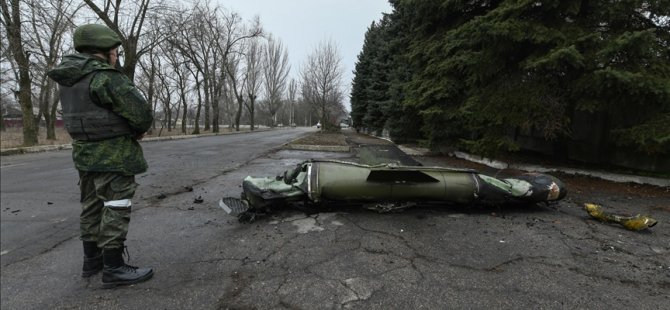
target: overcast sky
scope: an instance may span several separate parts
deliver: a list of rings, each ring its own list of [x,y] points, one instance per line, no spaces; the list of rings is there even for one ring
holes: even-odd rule
[[[217,0],[221,5],[240,14],[246,20],[251,20],[255,15],[259,16],[265,31],[281,39],[284,45],[288,50],[291,67],[290,76],[298,78],[300,68],[309,54],[311,54],[321,41],[332,39],[338,46],[344,70],[343,81],[348,93],[350,87],[357,56],[361,51],[366,30],[373,21],[378,21],[382,16],[382,12],[390,13],[391,7],[387,0],[236,0]],[[348,97],[347,93],[345,106],[349,109]]]

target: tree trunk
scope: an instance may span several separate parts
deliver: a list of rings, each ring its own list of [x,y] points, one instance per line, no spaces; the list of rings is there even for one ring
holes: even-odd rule
[[[221,90],[219,89],[215,89],[212,93],[212,132],[216,133],[220,132],[219,124],[220,120],[219,105],[219,101],[221,97]],[[217,87],[216,83],[213,87]],[[223,84],[223,81],[218,82]]]
[[[237,112],[235,118],[235,127],[236,131],[240,131],[240,120],[243,107],[243,103],[244,101],[242,97],[242,96],[237,96],[238,106]]]
[[[31,94],[31,83],[27,69],[19,69],[26,72],[20,72],[20,81],[19,102],[21,106],[22,113],[23,133],[23,146],[33,146],[38,143],[37,128],[33,112],[33,108]]]
[[[56,140],[55,130],[56,114],[56,108],[59,100],[57,90],[55,83],[52,80],[48,79],[42,82],[43,88],[40,95],[40,113],[44,118],[46,130],[46,136],[47,140]]]
[[[186,129],[187,111],[188,110],[187,103],[185,96],[186,95],[182,92],[181,96],[182,102],[183,107],[182,118],[181,130],[183,134],[186,134],[187,133]]]
[[[210,130],[210,95],[208,77],[207,75],[203,75],[204,77],[204,91],[205,103],[204,124],[205,122],[204,130],[206,131]]]
[[[152,115],[155,117],[156,110],[157,100],[154,99],[155,95],[155,80],[156,76],[155,67],[153,61],[151,63],[151,68],[149,76],[149,83],[148,81],[149,86],[147,92],[147,103],[151,105],[152,107]],[[156,129],[156,124],[154,120],[151,127],[151,131]]]
[[[51,126],[47,126],[47,139],[52,140],[56,140],[55,130],[57,118],[57,110],[59,99],[58,93],[56,87],[51,87],[51,102],[49,114],[49,119],[51,119]]]
[[[176,110],[174,114],[174,121],[172,122],[174,130],[178,129],[176,127],[178,122],[177,121],[179,117],[180,109],[180,105],[177,105]]]
[[[167,131],[170,132],[171,132],[172,121],[171,116],[172,118],[172,112],[170,108],[168,108],[167,111],[165,118],[166,118],[167,124]]]
[[[249,112],[250,116],[250,130],[253,131],[254,129],[254,124],[255,106],[255,102],[256,96],[250,95],[249,96],[249,105],[247,105],[247,108]]]
[[[196,93],[198,97],[198,102],[196,110],[195,119],[194,129],[192,133],[195,134],[200,134],[199,127],[200,114],[202,106],[201,84],[201,83],[196,76]]]
[[[2,6],[2,12],[9,43],[9,48],[15,61],[18,66],[19,74],[19,83],[18,100],[21,107],[23,128],[23,146],[32,146],[38,144],[37,130],[33,113],[33,107],[31,89],[31,81],[29,72],[30,66],[28,55],[24,49],[21,34],[21,14],[19,6],[19,0],[11,0],[11,16],[6,0],[0,2]]]

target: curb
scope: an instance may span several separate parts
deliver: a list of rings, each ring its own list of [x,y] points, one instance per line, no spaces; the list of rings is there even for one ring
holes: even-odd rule
[[[532,172],[538,172],[545,173],[558,172],[573,175],[581,175],[598,178],[609,181],[620,183],[633,183],[657,186],[662,187],[670,187],[670,179],[632,175],[595,171],[565,167],[555,166],[544,166],[528,164],[514,164],[457,151],[453,151],[447,155],[484,165],[492,168],[501,169],[514,169]],[[430,153],[429,149],[419,148],[412,148],[398,145],[403,152],[411,156],[424,156]]]
[[[9,149],[0,150],[0,156],[5,156],[22,154],[43,152],[61,150],[72,149],[72,144],[62,144],[60,145],[48,145],[28,147],[8,148]],[[177,140],[195,138],[214,136],[238,134],[257,132],[270,130],[272,129],[257,129],[253,131],[237,131],[222,133],[212,133],[193,135],[163,136],[165,137],[152,137],[143,139],[139,142],[148,142],[172,140]]]
[[[326,145],[304,145],[288,144],[283,148],[293,150],[316,151],[337,152],[350,152],[350,146]]]
[[[493,160],[483,157],[462,152],[456,151],[448,155],[485,165],[493,168],[502,169],[514,169],[528,171],[545,173],[550,172],[559,172],[572,175],[582,175],[596,177],[605,180],[622,183],[632,183],[652,185],[662,187],[670,187],[670,180],[661,178],[603,172],[556,166],[543,166],[528,164],[512,164],[497,160]]]
[[[0,156],[15,155],[19,154],[32,153],[60,150],[72,149],[72,144],[63,144],[61,145],[47,145],[43,146],[27,147],[11,148],[0,151]]]

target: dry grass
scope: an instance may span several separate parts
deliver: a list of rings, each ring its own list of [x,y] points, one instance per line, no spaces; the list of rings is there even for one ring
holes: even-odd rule
[[[22,128],[8,128],[0,133],[0,149],[6,149],[20,147],[23,145],[23,135]],[[40,128],[38,136],[38,145],[54,145],[67,144],[71,143],[71,139],[67,132],[62,128],[56,128],[56,140],[48,140],[46,137],[46,128]]]
[[[341,146],[348,146],[344,134],[340,132],[322,132],[320,131],[306,136],[294,141],[290,144],[299,145],[308,145]]]

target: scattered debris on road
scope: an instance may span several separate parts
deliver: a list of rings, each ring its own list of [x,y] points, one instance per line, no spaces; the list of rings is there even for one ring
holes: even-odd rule
[[[585,203],[584,208],[588,213],[592,217],[606,223],[616,223],[620,224],[629,230],[636,231],[647,229],[656,225],[657,221],[649,216],[645,215],[627,216],[606,213],[599,204]]]

